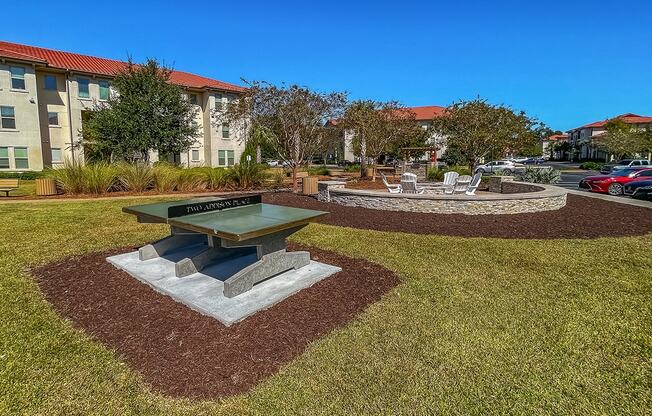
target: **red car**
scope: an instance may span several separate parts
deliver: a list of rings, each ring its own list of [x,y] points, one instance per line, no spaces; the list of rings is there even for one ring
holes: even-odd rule
[[[587,189],[593,192],[607,193],[611,195],[622,195],[624,185],[632,181],[652,178],[652,168],[627,168],[614,171],[610,174],[602,175],[589,176],[581,180],[579,184],[579,188]]]

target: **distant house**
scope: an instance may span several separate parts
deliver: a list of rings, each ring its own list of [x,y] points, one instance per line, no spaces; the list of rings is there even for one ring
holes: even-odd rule
[[[420,107],[408,107],[415,115],[416,120],[425,130],[431,125],[434,118],[443,114],[446,108],[439,106],[422,106]],[[343,159],[351,162],[356,161],[356,156],[354,155],[352,143],[354,134],[352,131],[345,131],[343,135]],[[438,148],[437,157],[441,157],[446,148],[441,137],[434,135],[428,140],[428,145],[432,145]],[[329,124],[335,125],[337,121],[332,119]]]
[[[574,159],[589,160],[595,159],[600,160],[608,160],[609,155],[598,148],[594,140],[597,137],[606,133],[606,124],[611,120],[619,119],[639,129],[643,129],[647,127],[652,127],[652,116],[643,116],[631,113],[627,113],[602,121],[598,121],[579,127],[567,131],[568,135],[568,140],[571,146],[577,149]]]
[[[80,128],[96,102],[106,101],[113,90],[111,82],[114,75],[126,66],[126,62],[0,41],[0,171],[41,170],[45,167],[55,167],[62,164],[66,158],[84,162],[84,150],[77,147]],[[200,125],[201,134],[196,143],[185,153],[160,156],[173,162],[188,166],[198,165],[223,166],[232,165],[238,161],[244,149],[244,141],[237,137],[239,133],[227,125],[218,125],[212,121],[212,111],[224,108],[225,103],[236,97],[246,89],[240,86],[181,71],[173,71],[169,80],[180,87],[187,98],[197,108],[196,121]],[[153,154],[154,160],[160,155]]]
[[[569,136],[566,134],[554,134],[542,140],[542,153],[544,157],[550,156],[551,158],[557,160],[565,159],[564,152],[556,151],[554,150],[554,146],[559,143],[567,142]]]

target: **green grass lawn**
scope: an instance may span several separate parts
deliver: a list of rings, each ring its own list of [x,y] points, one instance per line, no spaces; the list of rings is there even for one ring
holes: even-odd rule
[[[652,235],[633,238],[586,240],[528,240],[472,239],[376,232],[313,224],[295,236],[298,241],[358,257],[364,257],[397,271],[403,283],[352,322],[311,345],[303,355],[246,395],[211,401],[174,400],[152,393],[136,374],[115,354],[57,316],[29,276],[27,268],[70,255],[148,241],[166,234],[165,226],[138,225],[133,217],[120,213],[120,207],[138,202],[123,200],[0,205],[3,229],[0,241],[0,413],[7,414],[326,414],[650,414],[652,407]]]

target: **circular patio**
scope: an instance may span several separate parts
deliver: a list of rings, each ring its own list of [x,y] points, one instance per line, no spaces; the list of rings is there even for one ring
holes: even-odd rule
[[[478,192],[474,195],[456,194],[451,195],[435,192],[436,186],[426,183],[419,183],[427,189],[424,194],[393,193],[383,190],[352,189],[346,187],[346,182],[336,181],[323,181],[318,184],[319,191],[318,199],[323,202],[328,202],[346,206],[366,208],[379,210],[447,214],[483,215],[490,214],[515,214],[557,210],[562,208],[566,205],[567,193],[564,189],[547,185],[510,181],[505,181],[497,185],[491,184],[489,192]],[[429,188],[434,191],[428,192]]]

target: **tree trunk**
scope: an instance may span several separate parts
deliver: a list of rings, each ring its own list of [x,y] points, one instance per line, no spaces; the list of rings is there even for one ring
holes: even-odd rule
[[[293,167],[292,173],[293,187],[293,191],[294,193],[298,193],[298,183],[297,179],[298,167],[296,164]]]
[[[262,153],[261,146],[259,145],[257,146],[256,147],[256,162],[257,164],[261,164],[262,162]]]
[[[366,159],[366,155],[367,151],[366,146],[366,141],[363,134],[361,134],[360,145],[361,152],[360,158],[361,156],[361,177],[366,177],[366,164],[367,166]]]

